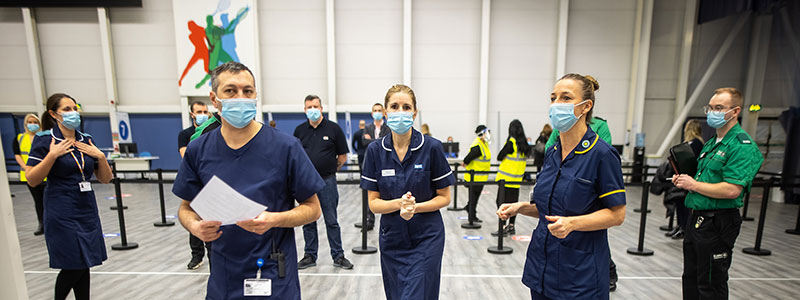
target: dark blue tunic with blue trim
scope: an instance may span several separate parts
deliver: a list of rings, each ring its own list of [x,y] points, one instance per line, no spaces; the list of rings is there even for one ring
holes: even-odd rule
[[[539,214],[539,220],[529,245],[522,281],[527,286],[533,291],[552,299],[609,299],[609,250],[606,230],[588,231],[573,231],[565,239],[558,239],[549,232],[545,216],[576,216],[589,214],[602,209],[626,204],[620,158],[615,149],[599,138],[591,129],[587,128],[587,132],[573,151],[561,162],[562,153],[560,139],[553,149],[548,149],[541,172],[538,175],[531,202],[536,204]]]
[[[399,211],[381,215],[379,240],[382,275],[387,300],[404,299],[438,299],[442,257],[444,248],[445,232],[441,215],[438,210],[426,213],[417,213],[408,221],[401,218]],[[441,142],[429,136],[423,136],[420,132],[413,130],[409,148],[401,163],[394,150],[391,134],[370,144],[367,148],[361,182],[362,189],[380,192],[380,199],[397,199],[410,191],[418,203],[428,201],[436,196],[436,190],[448,187],[455,183],[455,178],[445,156]]]
[[[218,127],[189,143],[173,186],[173,193],[182,200],[192,201],[210,179],[215,175],[238,192],[252,200],[266,206],[269,212],[287,211],[295,207],[294,201],[304,201],[322,189],[324,183],[307,156],[298,140],[264,124],[251,140],[239,149],[231,149],[224,140]],[[206,299],[300,299],[300,287],[298,278],[297,255],[293,228],[272,228],[262,235],[247,231],[236,225],[227,225],[220,228],[223,233],[220,238],[212,242],[210,258],[211,272],[208,282]],[[256,278],[258,267],[256,263],[259,258],[265,259],[261,278],[272,279],[272,297],[243,297],[243,279]],[[285,254],[286,277],[278,278],[277,260],[270,259],[273,243],[277,243],[276,248]]]
[[[84,178],[88,181],[92,177],[98,166],[97,160],[83,153],[84,169],[80,171],[75,159],[81,162],[81,152],[73,145],[72,150],[75,158],[70,154],[65,154],[57,158],[47,176],[48,183],[45,188],[43,201],[44,207],[44,214],[43,218],[45,238],[50,260],[50,267],[57,269],[86,269],[100,264],[107,259],[107,254],[94,191],[81,192],[79,184]],[[49,153],[51,140],[55,139],[57,145],[65,139],[57,126],[51,130],[39,132],[33,140],[27,166],[37,166]],[[90,135],[75,130],[75,136],[76,141],[88,144],[93,141]]]

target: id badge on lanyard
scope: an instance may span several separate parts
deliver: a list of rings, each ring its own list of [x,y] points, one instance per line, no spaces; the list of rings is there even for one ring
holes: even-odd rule
[[[271,296],[271,279],[261,279],[261,268],[264,263],[264,259],[258,259],[257,264],[259,268],[256,275],[256,278],[249,278],[244,280],[243,295],[246,296]]]
[[[82,180],[79,184],[79,188],[80,192],[88,192],[92,191],[91,183],[85,178],[84,171],[85,162],[84,155],[82,152],[80,153],[81,157],[81,161],[79,162],[73,152],[70,152],[70,154],[73,158],[77,165],[82,178]]]

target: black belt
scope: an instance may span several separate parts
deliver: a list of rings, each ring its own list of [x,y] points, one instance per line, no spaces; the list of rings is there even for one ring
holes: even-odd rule
[[[693,216],[702,216],[706,218],[714,217],[715,215],[719,215],[738,214],[739,212],[738,208],[727,208],[727,209],[705,210],[696,210],[692,209],[691,212]]]

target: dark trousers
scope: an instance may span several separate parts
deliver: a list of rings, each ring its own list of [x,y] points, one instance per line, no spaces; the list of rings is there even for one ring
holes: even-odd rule
[[[519,192],[519,188],[513,188],[505,187],[504,198],[502,203],[501,198],[499,192],[497,198],[496,203],[498,207],[505,203],[514,203],[518,202]],[[513,225],[515,224],[516,216],[509,217],[508,224]]]
[[[210,258],[211,248],[210,250],[211,244],[209,243],[205,243],[201,240],[190,233],[189,236],[189,243],[191,250],[192,260],[202,260],[205,255],[206,250]]]
[[[370,224],[374,224],[375,220],[375,215],[371,210],[367,209],[367,223]],[[363,164],[365,156],[366,155],[358,155],[358,161],[360,169],[361,170],[363,170]]]
[[[687,230],[686,226],[690,215],[690,209],[686,207],[683,199],[675,201],[675,212],[677,220],[677,224],[679,228],[685,231]]]
[[[616,269],[616,265],[612,258],[610,253],[609,252],[610,257],[609,258],[610,261],[609,266],[609,277],[611,282],[617,282],[618,280],[618,275]]]
[[[90,273],[89,269],[67,270],[62,268],[57,277],[55,287],[55,294],[54,299],[59,300],[66,299],[70,292],[73,291],[75,299],[79,300],[90,299]]]
[[[721,211],[717,211],[711,216],[707,212],[700,214],[696,211],[692,214],[687,225],[683,243],[684,265],[684,272],[682,277],[683,299],[728,299],[728,273],[732,260],[732,252],[735,241],[739,234],[742,221],[737,208]],[[702,217],[701,221],[697,220]]]
[[[342,248],[341,233],[340,225],[338,223],[338,214],[337,210],[338,206],[339,198],[335,175],[324,178],[325,184],[322,190],[317,193],[319,200],[325,225],[332,258],[336,259],[345,254]],[[316,260],[318,256],[318,239],[317,222],[315,221],[303,226],[303,231],[305,243],[304,253],[312,256]]]
[[[46,182],[42,182],[41,184],[35,187],[27,186],[33,198],[38,221],[40,227],[43,223],[43,198],[44,190],[46,186]]]
[[[474,223],[477,219],[476,212],[477,208],[477,204],[484,187],[483,185],[472,185],[468,187],[469,193],[469,198],[467,207],[468,213],[468,221]]]

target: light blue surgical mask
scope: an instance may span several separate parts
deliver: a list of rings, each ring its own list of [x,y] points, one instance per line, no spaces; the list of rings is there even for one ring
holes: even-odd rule
[[[322,115],[321,114],[321,110],[316,108],[309,108],[311,109],[307,109],[305,113],[308,119],[315,122],[316,121],[320,119]]]
[[[65,112],[61,113],[62,118],[63,120],[61,124],[68,129],[73,130],[78,129],[81,123],[80,115],[78,111],[68,111],[70,112]]]
[[[725,119],[725,115],[729,112],[733,110],[734,109],[732,109],[725,112],[719,111],[709,111],[707,114],[707,122],[710,127],[717,129],[722,127],[731,119]]]
[[[372,116],[375,121],[379,121],[383,119],[383,114],[380,112],[374,112],[373,111]]]
[[[257,99],[241,98],[221,99],[217,98],[222,104],[222,108],[221,115],[224,120],[236,128],[243,128],[249,124],[253,120],[257,113],[256,109]]]
[[[195,121],[196,125],[200,125],[206,122],[209,118],[207,114],[200,114],[195,116]]]
[[[404,134],[408,132],[411,128],[414,121],[413,112],[393,112],[387,114],[387,124],[390,129],[394,132],[398,134]]]
[[[557,130],[561,132],[565,132],[572,128],[578,120],[579,120],[580,116],[575,117],[574,112],[575,107],[584,103],[589,100],[586,100],[582,102],[577,104],[565,103],[554,103],[550,105],[549,112],[549,117],[551,121],[551,125]]]
[[[31,132],[35,132],[39,131],[40,128],[39,124],[30,123],[26,125],[27,129]]]

